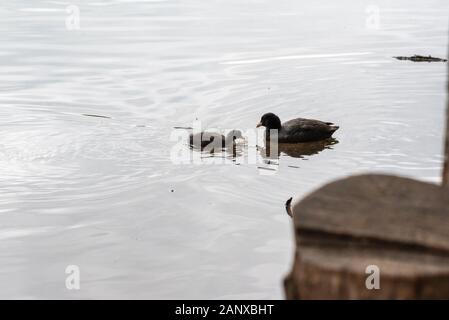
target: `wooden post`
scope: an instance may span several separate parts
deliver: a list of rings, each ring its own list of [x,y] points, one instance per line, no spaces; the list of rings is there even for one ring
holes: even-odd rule
[[[446,121],[445,136],[444,157],[442,184],[444,188],[449,188],[449,66],[447,69],[447,82],[446,84],[447,88],[446,105],[447,103],[446,110]]]
[[[449,299],[449,192],[441,186],[410,179],[386,175],[362,175],[355,176],[328,184],[298,202],[288,201],[287,208],[292,214],[295,228],[296,248],[293,269],[285,280],[286,298],[291,299]]]

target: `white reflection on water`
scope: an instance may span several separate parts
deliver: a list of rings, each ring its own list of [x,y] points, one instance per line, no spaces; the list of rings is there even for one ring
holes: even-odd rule
[[[303,194],[335,178],[366,170],[395,173],[438,182],[441,164],[446,64],[397,61],[391,56],[420,54],[446,57],[448,1],[329,1],[98,1],[79,1],[81,29],[68,31],[65,26],[67,1],[6,1],[0,9],[0,214],[0,281],[2,298],[282,298],[282,279],[291,265],[293,245],[290,220],[284,211],[284,203],[290,196]],[[196,118],[214,128],[254,128],[263,112],[276,112],[284,121],[297,116],[317,118],[341,125],[335,136],[339,143],[300,158],[281,153],[277,174],[261,176],[254,165],[172,165],[170,133],[174,126],[189,126]],[[64,269],[71,263],[81,267],[81,291],[66,291]],[[380,8],[380,30],[366,28],[366,6],[374,4]]]
[[[332,58],[337,57],[354,56],[372,54],[369,52],[355,52],[354,53],[350,53],[328,54],[319,54],[299,55],[281,56],[256,59],[249,60],[233,61],[223,62],[223,64],[245,64],[260,63],[264,63],[273,61],[288,60],[306,59],[313,58],[317,59],[324,58]]]

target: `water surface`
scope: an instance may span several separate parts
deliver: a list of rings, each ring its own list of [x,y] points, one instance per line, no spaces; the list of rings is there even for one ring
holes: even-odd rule
[[[334,179],[365,171],[387,172],[434,182],[440,181],[446,67],[445,63],[418,63],[394,60],[392,56],[420,54],[447,57],[448,1],[359,1],[255,1],[149,1],[115,0],[75,1],[6,1],[0,9],[0,262],[0,298],[234,298],[267,299],[283,297],[282,281],[293,260],[293,238],[291,222],[284,209],[284,201],[293,195],[299,197]],[[275,174],[262,174],[258,164],[242,163],[174,165],[169,156],[175,142],[170,140],[175,126],[190,126],[197,119],[210,128],[254,128],[263,113],[273,111],[285,120],[300,116],[335,122],[341,127],[334,136],[339,142],[306,155],[282,152]],[[79,265],[81,272],[81,290],[71,291],[65,288],[66,265]],[[66,25],[68,5],[77,5],[80,11],[80,30],[69,30]],[[373,4],[379,11],[379,25],[367,23]]]

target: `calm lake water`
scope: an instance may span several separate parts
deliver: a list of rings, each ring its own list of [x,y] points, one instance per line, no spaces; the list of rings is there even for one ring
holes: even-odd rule
[[[293,237],[291,219],[285,214],[284,203],[291,196],[300,197],[331,180],[359,172],[372,171],[393,173],[438,183],[442,165],[446,64],[397,61],[391,56],[420,54],[447,57],[449,1],[312,1],[225,0],[221,1],[147,1],[143,0],[37,1],[4,1],[0,10],[0,283],[0,298],[207,298],[220,299],[237,298],[260,299],[283,298],[282,282],[293,261]],[[294,117],[308,117],[334,122],[341,127],[334,136],[339,142],[312,155],[282,152],[277,170],[265,175],[259,164],[246,161],[221,164],[175,164],[170,154],[177,142],[169,139],[177,126],[191,126],[197,118],[205,127],[253,129],[264,112],[276,112],[284,121]],[[81,290],[66,289],[67,265],[80,267]],[[247,151],[258,154],[254,145],[248,144]],[[76,7],[80,18],[79,30],[76,21]]]

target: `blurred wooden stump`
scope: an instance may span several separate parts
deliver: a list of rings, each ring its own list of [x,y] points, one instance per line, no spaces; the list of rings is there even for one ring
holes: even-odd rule
[[[290,299],[406,299],[449,298],[449,191],[441,186],[400,177],[370,174],[351,177],[328,184],[296,203],[291,204],[295,229],[296,249],[293,269],[285,281],[286,297]],[[364,283],[369,275],[365,272],[368,265],[378,266],[380,271],[380,289],[368,289]]]

